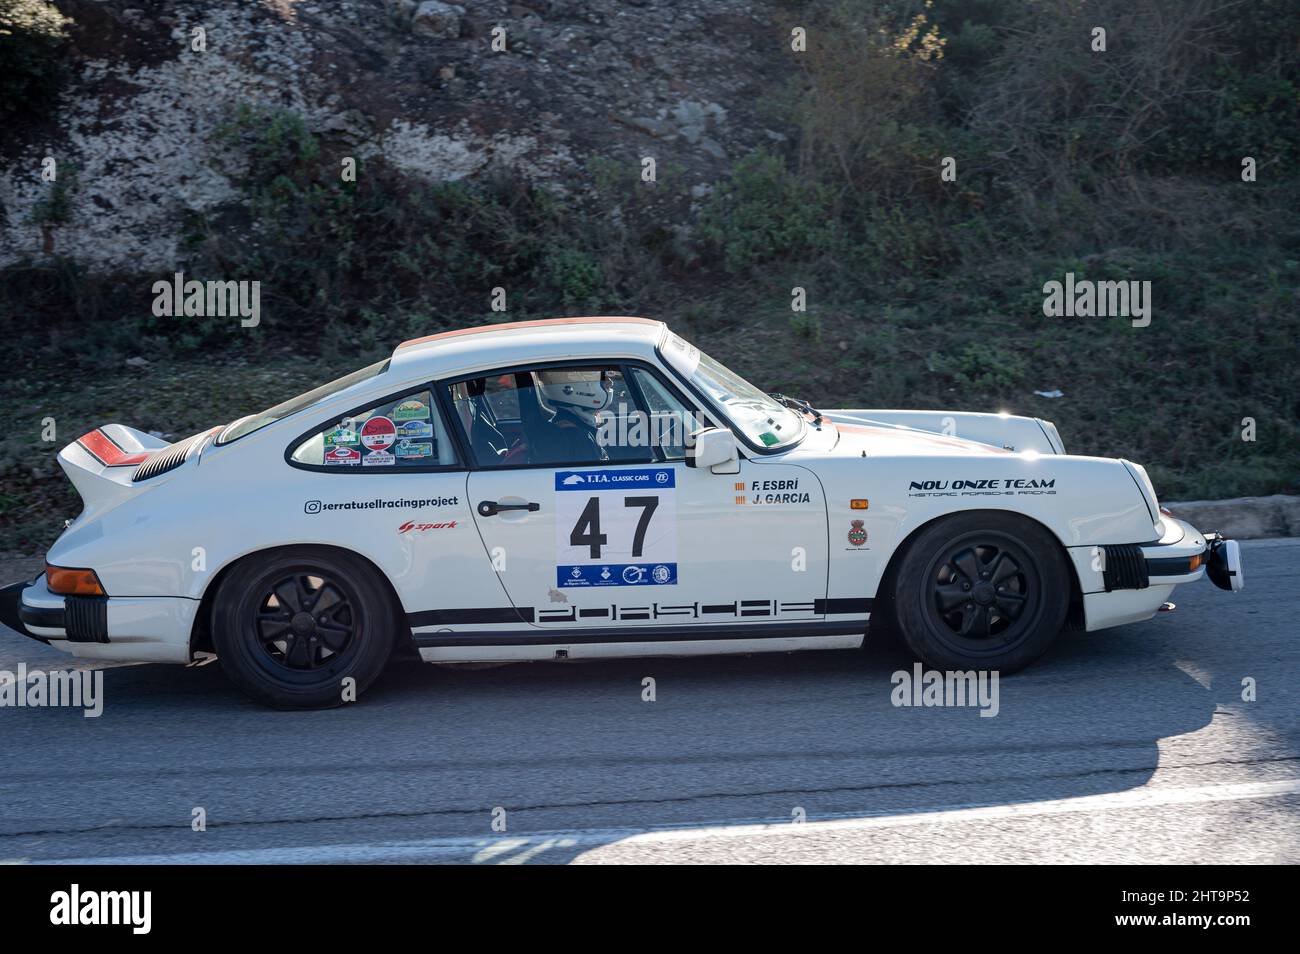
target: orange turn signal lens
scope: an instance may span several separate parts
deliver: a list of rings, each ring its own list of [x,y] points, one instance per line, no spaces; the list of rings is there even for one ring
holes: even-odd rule
[[[1194,556],[1190,558],[1189,572],[1193,572],[1203,565],[1205,558],[1205,554],[1203,553]]]
[[[869,503],[868,499],[855,499],[850,500],[850,506],[852,510],[864,510],[869,509]]]
[[[53,593],[61,595],[92,596],[106,596],[105,592],[95,572],[89,569],[64,568],[46,565],[47,588]]]

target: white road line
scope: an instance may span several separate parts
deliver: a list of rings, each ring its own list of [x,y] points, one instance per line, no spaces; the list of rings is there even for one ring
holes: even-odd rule
[[[65,865],[168,864],[303,864],[412,862],[423,859],[456,860],[473,863],[519,863],[534,859],[545,860],[548,853],[559,851],[570,857],[578,850],[615,843],[644,844],[738,838],[800,837],[835,831],[853,831],[921,825],[972,823],[996,819],[1173,806],[1226,801],[1274,798],[1300,794],[1300,779],[1184,788],[1145,787],[1114,793],[1025,803],[955,806],[901,814],[849,815],[803,823],[739,823],[734,825],[651,829],[592,829],[485,838],[446,838],[366,844],[273,848],[149,855],[57,859],[38,863]]]

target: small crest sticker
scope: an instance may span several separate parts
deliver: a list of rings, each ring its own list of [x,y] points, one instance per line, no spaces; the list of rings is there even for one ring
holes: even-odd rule
[[[861,546],[867,542],[868,534],[864,527],[864,520],[852,520],[850,529],[847,535],[848,541],[854,546]]]

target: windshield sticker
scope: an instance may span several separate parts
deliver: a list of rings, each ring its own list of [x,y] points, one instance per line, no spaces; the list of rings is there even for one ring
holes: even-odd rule
[[[556,547],[556,587],[581,587],[674,585],[678,582],[675,471],[671,468],[640,468],[625,470],[558,471],[555,475]]]
[[[670,334],[666,343],[665,356],[685,377],[692,377],[698,368],[700,361],[700,350],[675,334]]]
[[[765,446],[772,446],[779,443],[780,439],[777,435],[769,431],[765,431],[759,434],[760,439]]]

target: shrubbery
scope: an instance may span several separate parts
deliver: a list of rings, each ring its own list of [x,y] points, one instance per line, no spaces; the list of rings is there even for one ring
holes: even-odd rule
[[[71,21],[62,15],[53,4],[42,0],[0,0],[0,117],[45,106],[56,94],[64,73],[62,54],[66,39],[66,28]]]
[[[490,289],[506,288],[510,320],[579,312],[647,313],[666,318],[762,385],[850,406],[1002,408],[1056,418],[1072,451],[1125,455],[1149,462],[1165,497],[1300,491],[1300,385],[1299,340],[1300,208],[1300,8],[1291,0],[1262,0],[1226,9],[1216,0],[839,0],[806,6],[810,51],[793,57],[791,86],[770,105],[798,135],[794,147],[762,149],[738,160],[691,221],[666,215],[660,197],[683,193],[666,163],[655,191],[639,184],[633,163],[591,159],[586,186],[562,197],[510,175],[487,173],[470,182],[430,184],[374,161],[344,183],[338,160],[292,112],[248,106],[237,110],[220,131],[243,201],[191,218],[186,227],[185,268],[194,277],[260,280],[266,322],[249,332],[229,323],[184,323],[150,317],[144,277],[88,275],[75,261],[13,268],[0,278],[0,318],[17,365],[33,357],[74,370],[135,355],[299,353],[340,369],[380,355],[404,336],[505,317],[489,310]],[[1067,271],[1088,277],[1151,280],[1156,311],[1149,330],[1122,322],[1042,319],[1042,283]],[[0,36],[0,102],[26,102],[55,71],[49,56],[15,68],[11,40]],[[1244,416],[1257,417],[1261,447],[1243,445],[1237,427]],[[60,329],[97,322],[93,352]],[[27,52],[54,50],[62,27],[46,29]],[[791,314],[790,288],[807,289],[810,311]],[[1107,52],[1091,51],[1091,28],[1107,25]],[[1258,162],[1259,182],[1241,182],[1241,158]],[[49,4],[0,0],[0,11],[43,8]],[[956,182],[938,176],[945,156],[956,159]],[[1058,402],[1032,396],[1059,387],[1067,392]],[[41,214],[65,216],[64,196]]]

